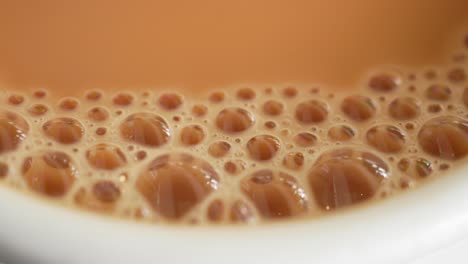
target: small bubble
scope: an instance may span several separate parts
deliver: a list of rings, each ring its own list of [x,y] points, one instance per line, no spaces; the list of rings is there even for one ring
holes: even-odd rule
[[[113,182],[109,181],[102,181],[95,183],[92,189],[93,191],[94,196],[100,201],[106,203],[113,203],[117,201],[120,197],[121,193],[120,190]]]
[[[243,201],[239,200],[236,200],[232,205],[230,211],[230,218],[232,222],[237,223],[246,223],[253,222],[255,218],[254,214],[248,204]]]
[[[91,101],[95,101],[99,100],[102,96],[102,93],[99,91],[91,91],[87,92],[85,96],[87,100]]]
[[[218,158],[220,158],[224,156],[228,153],[231,148],[230,144],[228,142],[222,141],[218,141],[211,144],[208,149],[208,153],[213,157]]]
[[[86,158],[89,164],[96,169],[113,170],[123,166],[127,163],[125,156],[119,147],[105,144],[98,144],[89,149],[86,153]]]
[[[75,98],[63,98],[59,104],[59,106],[62,110],[69,111],[75,110],[78,107],[79,103]]]
[[[287,168],[293,170],[298,170],[303,167],[304,161],[304,156],[302,153],[298,152],[291,152],[286,155],[283,160],[283,165]]]
[[[405,126],[406,129],[409,130],[414,130],[415,126],[413,123],[406,123]]]
[[[174,122],[180,122],[181,121],[181,117],[179,116],[173,116],[173,118],[172,118]]]
[[[466,80],[466,74],[464,69],[462,68],[455,68],[451,70],[450,70],[447,75],[448,80],[454,83],[458,83],[462,82]]]
[[[448,170],[450,167],[450,165],[446,163],[443,163],[439,165],[439,169],[442,170]]]
[[[129,116],[121,123],[120,128],[120,133],[123,138],[130,141],[143,145],[153,147],[157,147],[162,145],[168,142],[170,137],[171,133],[167,124],[164,119],[157,115],[152,114],[148,113],[136,113]]]
[[[60,143],[65,144],[72,144],[80,141],[83,136],[84,132],[83,126],[76,119],[63,117],[61,118],[57,118],[47,121],[42,127],[44,132],[46,136]]]
[[[272,121],[268,121],[264,123],[264,126],[268,129],[274,129],[276,127],[276,123]]]
[[[442,109],[441,105],[437,104],[430,104],[427,109],[428,112],[431,113],[437,113],[441,111],[442,111]]]
[[[300,132],[302,133],[298,133],[294,138],[294,140],[295,144],[301,147],[310,147],[316,144],[317,140],[317,138],[314,134],[307,132]]]
[[[328,108],[326,104],[320,101],[314,100],[310,100],[301,103],[296,106],[295,115],[296,119],[301,122],[306,124],[322,122],[327,118],[328,114]]]
[[[287,88],[283,89],[282,93],[285,98],[291,98],[296,97],[296,96],[298,92],[296,88],[294,87],[285,87]]]
[[[263,105],[263,111],[266,115],[275,116],[281,115],[283,111],[284,107],[282,103],[278,101],[274,100],[267,100]]]
[[[100,136],[102,136],[106,134],[107,129],[103,127],[100,127],[96,129],[95,133]]]
[[[242,132],[246,130],[251,127],[254,123],[254,118],[252,114],[246,110],[239,108],[226,108],[219,112],[216,118],[216,123],[217,127],[227,133],[237,133]]]
[[[272,136],[268,135],[257,135],[249,140],[247,143],[247,149],[249,152],[251,158],[258,161],[264,161],[272,159],[276,154],[280,148],[280,144],[279,140]]]
[[[273,91],[274,90],[270,87],[268,87],[264,89],[264,93],[268,95],[271,95]]]
[[[389,92],[396,89],[400,84],[402,80],[398,77],[388,73],[380,73],[371,77],[368,84],[371,89],[378,92]]]
[[[375,115],[376,111],[376,107],[374,103],[370,98],[363,96],[357,95],[349,96],[344,99],[341,105],[341,109],[346,116],[355,121],[360,122],[367,121]]]
[[[256,95],[254,91],[252,89],[248,88],[242,88],[238,90],[236,96],[237,94],[237,98],[241,100],[250,100],[254,99]]]
[[[441,101],[445,101],[449,99],[451,95],[452,91],[451,90],[448,86],[435,84],[427,88],[426,93],[426,97],[432,100]]]
[[[201,117],[205,115],[207,115],[206,114],[208,110],[206,106],[205,105],[197,104],[192,107],[192,114],[197,117]]]
[[[8,99],[8,102],[13,105],[19,105],[23,103],[24,101],[24,97],[22,95],[12,94],[14,95],[10,95]]]
[[[418,141],[423,150],[427,153],[446,160],[454,160],[462,158],[468,153],[468,122],[462,118],[451,116],[444,116],[440,117],[434,118],[425,123],[418,133]]]
[[[33,96],[39,99],[41,99],[45,97],[46,97],[47,93],[45,90],[37,90],[39,91],[35,91],[33,94]]]
[[[219,199],[215,199],[217,200],[213,200],[208,207],[207,212],[207,217],[210,222],[218,222],[222,220],[224,215],[224,203]]]
[[[411,97],[401,97],[394,99],[389,105],[389,114],[394,118],[398,120],[407,120],[415,118],[420,114],[420,103],[415,99]]]
[[[380,151],[386,153],[395,153],[400,151],[404,148],[405,144],[405,137],[402,131],[398,128],[394,126],[388,125],[378,125],[380,126],[375,126],[368,130],[366,135],[367,141],[370,145],[374,147]]]
[[[48,107],[46,105],[40,104],[35,104],[28,108],[28,112],[32,115],[35,116],[39,116],[43,115],[48,112]]]
[[[227,173],[232,175],[236,175],[243,171],[245,169],[246,165],[244,161],[240,160],[236,160],[232,161],[229,161],[224,164],[224,169]]]
[[[180,139],[182,144],[187,146],[191,146],[199,144],[204,138],[205,137],[205,133],[202,128],[198,125],[190,125],[183,128],[180,135]]]
[[[118,93],[113,99],[113,103],[118,106],[124,107],[129,105],[132,104],[133,100],[133,96],[131,94],[125,93]]]
[[[158,100],[159,105],[166,110],[174,110],[180,107],[181,104],[182,106],[183,101],[182,97],[180,95],[173,93],[165,93],[160,96]]]
[[[136,159],[139,160],[144,160],[146,158],[147,154],[145,151],[138,151],[136,154]]]
[[[107,110],[105,108],[101,107],[92,107],[88,112],[88,116],[92,121],[99,122],[104,121],[108,118],[109,114]]]
[[[224,101],[225,97],[224,93],[222,92],[215,92],[211,93],[209,97],[209,101],[211,101],[213,103],[219,103],[223,101]]]
[[[346,141],[350,140],[355,136],[355,132],[352,128],[345,125],[338,125],[330,128],[328,132],[328,136],[331,140],[336,141]]]

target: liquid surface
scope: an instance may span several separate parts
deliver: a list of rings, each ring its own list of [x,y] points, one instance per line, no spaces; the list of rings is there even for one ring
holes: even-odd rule
[[[136,2],[131,5],[115,2],[60,3],[56,1],[0,1],[0,183],[63,205],[141,221],[192,224],[236,223],[253,224],[321,215],[382,199],[419,185],[467,163],[468,145],[468,1],[375,1],[365,0],[343,3],[336,1],[293,1],[287,4],[261,0],[228,4],[214,1]]]

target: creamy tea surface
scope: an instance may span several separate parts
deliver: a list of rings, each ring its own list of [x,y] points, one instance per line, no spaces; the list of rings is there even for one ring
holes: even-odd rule
[[[141,221],[195,224],[226,223],[256,223],[318,216],[344,208],[379,200],[420,185],[466,163],[468,145],[468,2],[460,0],[440,1],[344,1],[296,0],[287,2],[255,0],[226,3],[215,1],[137,1],[133,4],[116,1],[84,1],[69,3],[58,1],[0,1],[0,176],[1,188],[11,187],[58,204]]]

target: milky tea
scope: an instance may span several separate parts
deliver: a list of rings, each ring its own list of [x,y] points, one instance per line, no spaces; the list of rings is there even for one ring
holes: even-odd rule
[[[0,188],[11,187],[58,204],[141,221],[195,224],[228,223],[262,223],[274,220],[314,217],[355,205],[369,203],[412,188],[466,164],[468,145],[468,3],[464,0],[436,1],[346,1],[297,0],[280,3],[265,0],[228,2],[210,0],[185,2],[167,1],[122,4],[112,1],[61,2],[45,1],[1,1],[0,9]]]

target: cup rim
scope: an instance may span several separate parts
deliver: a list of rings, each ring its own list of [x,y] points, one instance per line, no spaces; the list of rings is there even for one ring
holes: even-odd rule
[[[22,193],[7,187],[0,187],[0,238],[0,256],[5,257],[4,261],[17,262],[55,263],[64,261],[68,263],[98,262],[127,263],[131,261],[146,263],[159,259],[163,262],[178,263],[225,263],[283,263],[288,260],[297,263],[341,263],[345,261],[391,263],[406,261],[460,239],[468,232],[468,210],[462,210],[468,208],[468,178],[468,167],[456,169],[437,179],[431,180],[420,187],[371,204],[304,221],[282,221],[278,223],[255,226],[243,226],[229,225],[196,227],[144,224],[134,221],[115,219],[74,209],[63,208]]]

